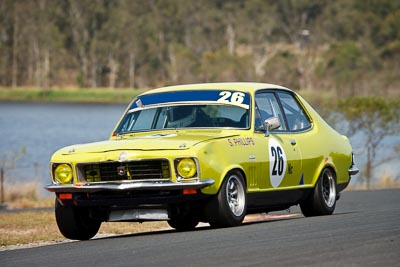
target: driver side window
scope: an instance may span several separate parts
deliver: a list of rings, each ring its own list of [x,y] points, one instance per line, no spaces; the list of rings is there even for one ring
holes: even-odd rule
[[[287,129],[283,118],[282,113],[274,93],[259,93],[255,95],[256,107],[256,113],[254,117],[255,119],[255,129],[258,130],[264,129],[264,121],[269,118],[274,117],[278,117],[281,126],[274,131],[284,131]]]
[[[279,91],[278,96],[280,100],[287,120],[289,130],[292,131],[301,131],[307,129],[311,127],[311,123],[309,119],[303,109],[297,101],[293,96],[294,95],[284,92],[280,92]]]

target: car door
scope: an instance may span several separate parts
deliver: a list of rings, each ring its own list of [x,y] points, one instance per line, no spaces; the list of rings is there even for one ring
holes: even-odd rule
[[[291,139],[293,140],[301,153],[302,163],[302,167],[301,180],[299,181],[299,185],[310,186],[313,178],[315,169],[317,169],[321,161],[322,153],[315,152],[315,146],[318,141],[315,131],[311,131],[312,127],[312,122],[298,99],[291,92],[283,91],[279,91],[277,94],[279,100],[285,117],[287,128],[290,133]]]
[[[256,104],[255,111],[255,134],[266,159],[260,167],[262,171],[260,172],[259,183],[260,189],[282,189],[296,186],[302,183],[302,169],[301,152],[297,144],[295,137],[291,133],[288,127],[286,118],[281,105],[278,100],[278,96],[277,92],[266,91],[257,93],[255,97]],[[265,136],[264,121],[272,117],[278,117],[280,123],[280,127],[272,131],[269,136]]]

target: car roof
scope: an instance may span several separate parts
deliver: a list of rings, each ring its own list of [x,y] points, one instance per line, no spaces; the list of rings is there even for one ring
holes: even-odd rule
[[[246,92],[253,93],[258,90],[263,89],[280,89],[289,91],[293,91],[285,87],[273,84],[266,83],[244,82],[223,82],[221,83],[202,83],[194,84],[178,85],[162,87],[155,89],[149,90],[142,94],[143,95],[157,93],[172,91],[200,90],[213,90],[211,89],[220,90],[237,90]]]

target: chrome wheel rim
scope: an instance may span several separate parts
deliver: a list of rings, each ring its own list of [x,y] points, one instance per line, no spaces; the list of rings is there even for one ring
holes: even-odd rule
[[[240,216],[243,214],[245,206],[245,191],[243,185],[240,180],[236,175],[231,175],[233,176],[230,176],[227,182],[226,192],[226,196],[229,207],[232,213],[236,216]]]
[[[334,176],[330,170],[325,170],[322,177],[322,194],[326,205],[330,208],[334,206],[336,199],[336,189]]]

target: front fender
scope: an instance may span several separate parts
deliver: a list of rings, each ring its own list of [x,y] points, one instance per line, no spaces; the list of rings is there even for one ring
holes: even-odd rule
[[[212,180],[214,180],[214,184],[213,184],[202,189],[201,190],[202,193],[207,194],[216,194],[218,193],[225,178],[228,173],[233,170],[239,170],[242,174],[245,181],[246,183],[246,174],[242,166],[241,166],[237,164],[233,165],[226,166],[220,173],[219,177]]]
[[[216,182],[212,185],[202,189],[202,193],[207,194],[217,194],[228,172],[235,169],[240,170],[246,178],[245,164],[249,162],[248,155],[252,153],[249,148],[242,147],[232,147],[226,139],[215,141],[205,145],[202,149],[198,149],[201,153],[197,155],[200,165],[201,178],[211,178]]]

